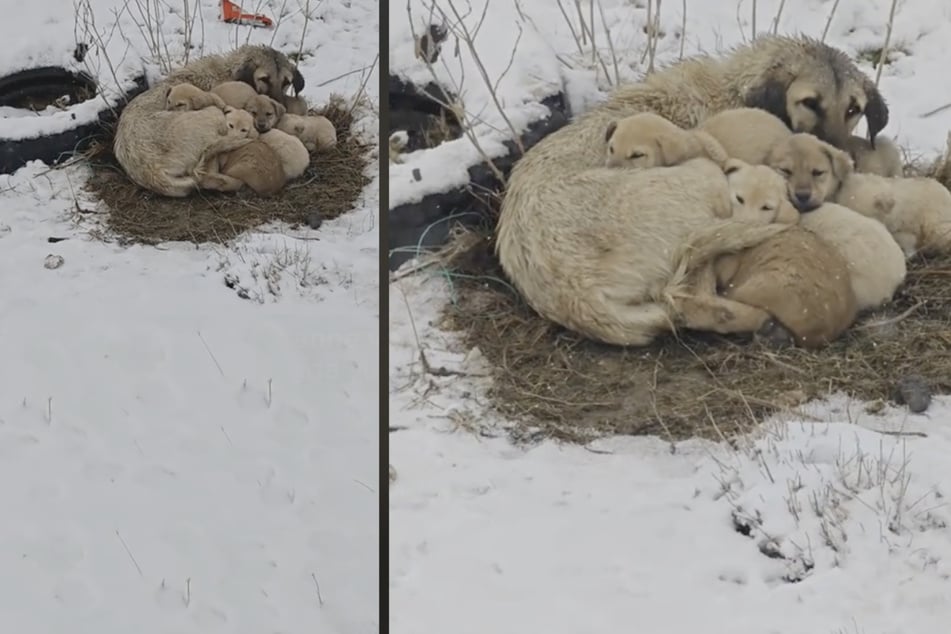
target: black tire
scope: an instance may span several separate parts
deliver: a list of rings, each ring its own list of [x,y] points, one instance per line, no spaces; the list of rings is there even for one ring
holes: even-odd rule
[[[389,267],[392,271],[413,258],[417,247],[423,250],[439,247],[447,241],[453,222],[468,226],[484,226],[492,221],[488,200],[491,194],[502,191],[502,184],[485,164],[479,163],[468,168],[469,185],[425,196],[422,200],[393,207],[388,211]],[[390,134],[397,129],[393,124],[394,119],[408,127],[417,120],[434,116],[434,102],[426,94],[444,96],[447,92],[431,84],[421,88],[414,88],[390,77],[391,109],[394,92],[399,91],[397,102],[401,116],[390,118],[391,125]],[[527,150],[549,134],[564,126],[571,117],[566,95],[561,92],[540,101],[550,110],[548,116],[533,122],[520,138]],[[507,154],[494,160],[494,164],[506,177],[519,156],[516,143],[511,140],[506,142]],[[413,176],[420,179],[431,175],[417,173]]]
[[[63,131],[31,138],[13,139],[0,137],[0,173],[12,173],[33,160],[39,160],[49,165],[55,165],[88,148],[95,139],[103,134],[106,126],[114,124],[122,107],[135,96],[148,88],[144,75],[136,78],[134,86],[116,104],[106,104],[98,94],[98,85],[94,78],[82,72],[74,72],[58,66],[47,66],[20,71],[0,78],[0,106],[22,107],[32,99],[54,99],[63,95],[69,95],[71,105],[89,99],[99,99],[102,106],[95,120],[79,123]]]

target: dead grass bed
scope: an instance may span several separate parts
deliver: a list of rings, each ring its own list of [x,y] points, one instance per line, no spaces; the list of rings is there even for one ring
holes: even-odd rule
[[[890,400],[896,381],[915,372],[929,380],[936,394],[951,392],[951,256],[910,261],[908,278],[889,307],[853,326],[843,338],[822,350],[769,349],[739,338],[683,331],[646,348],[622,348],[594,343],[537,316],[507,283],[493,252],[492,229],[458,231],[439,259],[452,279],[453,301],[446,307],[442,327],[459,332],[469,347],[477,347],[489,363],[493,382],[488,395],[493,408],[515,423],[512,438],[520,442],[549,437],[581,444],[604,434],[655,435],[673,440],[695,437],[721,439],[746,430],[767,416],[839,390],[866,401]],[[948,186],[951,182],[951,163],[939,161],[927,171]]]
[[[139,187],[129,180],[119,166],[112,151],[113,130],[92,146],[86,155],[93,173],[84,187],[108,207],[105,222],[106,228],[122,242],[152,244],[168,241],[211,242],[225,243],[243,232],[273,221],[282,221],[294,227],[337,217],[353,208],[370,179],[366,174],[369,146],[353,134],[351,128],[356,115],[365,104],[358,101],[355,107],[339,96],[332,96],[325,106],[310,113],[326,116],[336,126],[338,141],[336,147],[312,153],[312,162],[303,176],[291,182],[276,196],[260,197],[247,189],[233,194],[203,191],[182,199],[164,197]]]

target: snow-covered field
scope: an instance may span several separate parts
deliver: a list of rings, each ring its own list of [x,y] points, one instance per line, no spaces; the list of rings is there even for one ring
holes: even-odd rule
[[[760,634],[915,634],[944,631],[950,618],[951,556],[946,499],[951,470],[951,399],[938,398],[925,415],[912,416],[891,407],[878,416],[840,396],[811,406],[809,420],[771,420],[736,448],[698,440],[672,445],[656,438],[611,438],[585,448],[544,443],[528,449],[513,447],[503,438],[505,422],[487,412],[480,359],[436,326],[449,290],[443,277],[422,273],[390,284],[390,425],[390,461],[397,475],[390,488],[390,623],[394,634],[425,632],[640,632]],[[489,78],[500,78],[499,100],[516,129],[533,116],[531,100],[563,80],[576,113],[602,97],[607,84],[600,61],[592,65],[590,45],[581,53],[556,3],[543,0],[489,1],[484,30],[475,43]],[[913,153],[931,157],[943,149],[951,121],[951,108],[923,116],[951,101],[945,70],[951,27],[951,6],[940,0],[905,0],[898,4],[891,41],[896,50],[882,73],[880,87],[891,107],[891,120],[885,132]],[[785,2],[777,31],[821,36],[835,3],[826,41],[864,59],[883,46],[891,3],[883,0]],[[621,79],[637,75],[645,42],[645,1],[602,0],[593,8],[597,43],[611,79],[616,73],[602,24],[609,25]],[[456,58],[451,39],[434,69],[449,86],[463,76],[463,98],[488,153],[510,134],[465,44]],[[750,37],[753,3],[687,1],[685,54],[727,47]],[[424,189],[459,184],[460,170],[437,165],[450,159],[478,161],[478,154],[464,137],[433,152],[410,154],[390,171],[397,176],[395,204],[427,193]],[[391,6],[392,68],[409,77],[425,79],[430,72],[414,61],[404,7]],[[676,59],[680,53],[682,3],[664,3],[661,11],[657,61]],[[780,1],[757,1],[757,33],[771,29]],[[467,376],[424,375],[418,362],[421,344],[431,366],[463,371]],[[475,0],[467,24],[474,29],[486,5]],[[417,186],[404,177],[416,166],[425,176]],[[578,31],[576,5],[564,3]],[[426,13],[420,3],[412,2],[418,20]],[[450,13],[449,0],[437,0]]]
[[[302,237],[285,236],[277,229],[246,236],[232,246],[125,247],[93,238],[95,212],[76,221],[75,209],[98,210],[80,190],[87,171],[82,165],[54,171],[35,163],[0,179],[0,351],[0,509],[0,630],[7,632],[186,633],[234,632],[371,634],[378,631],[378,490],[379,422],[378,181],[376,177],[354,210]],[[333,92],[348,96],[358,93],[378,51],[378,4],[372,0],[351,0],[345,3],[311,3],[301,70],[308,84],[303,94],[319,105]],[[62,57],[73,49],[73,2],[56,1],[6,7],[4,72]],[[304,24],[304,0],[253,3],[276,20],[283,5],[287,14],[276,31],[231,26],[217,21],[218,1],[203,0],[201,34],[206,54],[226,49],[237,37],[297,52]],[[142,65],[132,59],[149,52],[132,27],[115,60],[123,69]],[[110,8],[137,4],[95,0],[96,24],[108,33],[114,20]],[[175,58],[182,21],[170,12],[160,27]],[[243,299],[225,285],[226,275],[253,292],[268,287],[264,304]],[[378,112],[360,122],[369,140],[377,139]],[[374,68],[365,88],[375,102],[379,88]],[[59,268],[44,268],[48,254],[64,258]]]

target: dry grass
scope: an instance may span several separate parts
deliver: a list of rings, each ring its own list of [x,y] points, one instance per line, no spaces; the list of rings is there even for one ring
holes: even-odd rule
[[[442,327],[460,332],[467,347],[478,347],[491,366],[493,380],[489,395],[492,406],[506,418],[518,422],[512,434],[517,442],[546,437],[581,443],[603,434],[653,434],[672,439],[699,437],[716,439],[743,431],[764,417],[839,390],[862,400],[890,399],[894,384],[905,374],[918,373],[929,379],[937,393],[951,393],[951,257],[912,260],[907,280],[891,304],[882,312],[864,319],[838,341],[822,350],[768,349],[748,341],[704,333],[682,332],[646,348],[620,348],[594,343],[546,321],[533,312],[508,285],[493,253],[492,230],[460,231],[439,257],[453,280],[453,300],[445,310]],[[946,161],[908,171],[925,171],[951,186],[951,163]]]
[[[121,242],[155,244],[167,241],[212,242],[227,242],[243,232],[270,222],[280,221],[296,227],[318,219],[330,219],[352,210],[370,179],[365,172],[370,160],[367,144],[353,134],[351,129],[355,116],[366,105],[360,102],[354,107],[339,96],[333,96],[325,107],[311,112],[325,116],[336,126],[338,137],[337,146],[313,153],[311,164],[303,176],[291,182],[277,196],[261,197],[246,189],[237,193],[200,192],[183,199],[163,197],[137,186],[124,175],[112,152],[113,129],[109,131],[85,154],[94,172],[86,184],[87,190],[104,202],[109,211],[105,218],[106,228]]]

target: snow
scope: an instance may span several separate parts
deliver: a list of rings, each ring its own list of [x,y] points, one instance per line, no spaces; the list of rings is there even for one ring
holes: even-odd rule
[[[376,177],[352,211],[314,231],[292,235],[278,227],[246,235],[229,246],[161,245],[157,247],[127,246],[99,238],[97,215],[104,210],[81,189],[88,172],[84,165],[53,170],[36,162],[0,179],[0,268],[4,273],[0,341],[6,363],[0,366],[0,480],[2,484],[0,630],[15,632],[183,633],[238,632],[378,633],[379,327],[379,181]],[[320,53],[301,64],[307,98],[320,104],[331,91],[352,97],[364,82],[359,72],[333,79],[372,64],[378,50],[377,3],[353,0],[346,5],[315,7],[303,48]],[[37,53],[63,43],[60,21],[71,19],[72,7],[36,2],[17,16],[17,28]],[[206,50],[226,48],[235,29],[205,19]],[[273,43],[287,51],[297,51],[302,30],[283,24]],[[377,112],[360,123],[369,139],[377,137]],[[251,42],[268,42],[275,31],[251,31]],[[375,71],[365,83],[370,99],[378,99]],[[49,254],[63,258],[58,269],[43,266]],[[201,10],[213,17],[218,2],[205,1]],[[96,20],[105,29],[110,14],[104,10]],[[376,156],[367,173],[377,175]]]
[[[505,435],[511,421],[501,420],[488,405],[489,381],[480,354],[440,327],[440,312],[452,293],[447,278],[429,270],[390,282],[390,462],[396,476],[390,485],[390,623],[392,632],[545,632],[549,634],[623,631],[670,632],[908,634],[943,631],[951,614],[945,598],[951,590],[951,543],[947,541],[951,399],[939,396],[923,416],[890,406],[874,415],[868,405],[837,394],[803,408],[800,415],[762,422],[736,445],[695,440],[672,444],[657,437],[612,437],[582,447],[545,441],[529,447],[512,446]],[[939,0],[905,0],[897,13],[891,42],[901,49],[882,73],[880,87],[892,111],[886,133],[912,152],[929,158],[944,149],[951,109],[921,116],[951,101],[943,82],[946,44],[951,33],[951,7]],[[591,64],[590,45],[582,56],[557,6],[545,0],[518,0],[523,28],[545,34],[543,45],[523,39],[510,72],[514,75],[561,58],[560,77],[576,114],[602,98],[610,87],[602,70]],[[685,53],[722,50],[750,37],[752,4],[687,1]],[[851,53],[882,47],[891,2],[840,2],[825,39]],[[644,1],[601,0],[623,80],[637,77],[645,36]],[[497,50],[516,28],[509,3],[492,2],[484,21],[502,34],[481,44],[489,78],[503,73],[510,55]],[[777,31],[821,36],[833,2],[786,2]],[[458,185],[458,165],[435,166],[435,155],[461,157],[460,150],[438,148],[405,155],[405,164],[390,166],[391,178],[422,164],[428,167],[427,188]],[[680,50],[681,3],[663,3],[657,61],[676,60]],[[530,85],[498,91],[510,115],[529,112]],[[490,109],[476,73],[466,72],[469,109]],[[767,30],[780,2],[757,2],[758,32]],[[420,72],[405,45],[395,60],[406,77]],[[613,80],[614,71],[597,8],[595,34]],[[418,361],[421,346],[431,366],[449,369],[449,376],[425,374]],[[508,130],[480,126],[479,139],[506,139]],[[391,38],[405,30],[391,9]],[[452,56],[448,66],[474,63],[460,45],[461,62]],[[474,0],[470,21],[477,22],[485,4]],[[404,187],[392,204],[415,195]],[[750,536],[738,533],[735,523],[748,525]],[[861,67],[874,78],[870,62]]]

